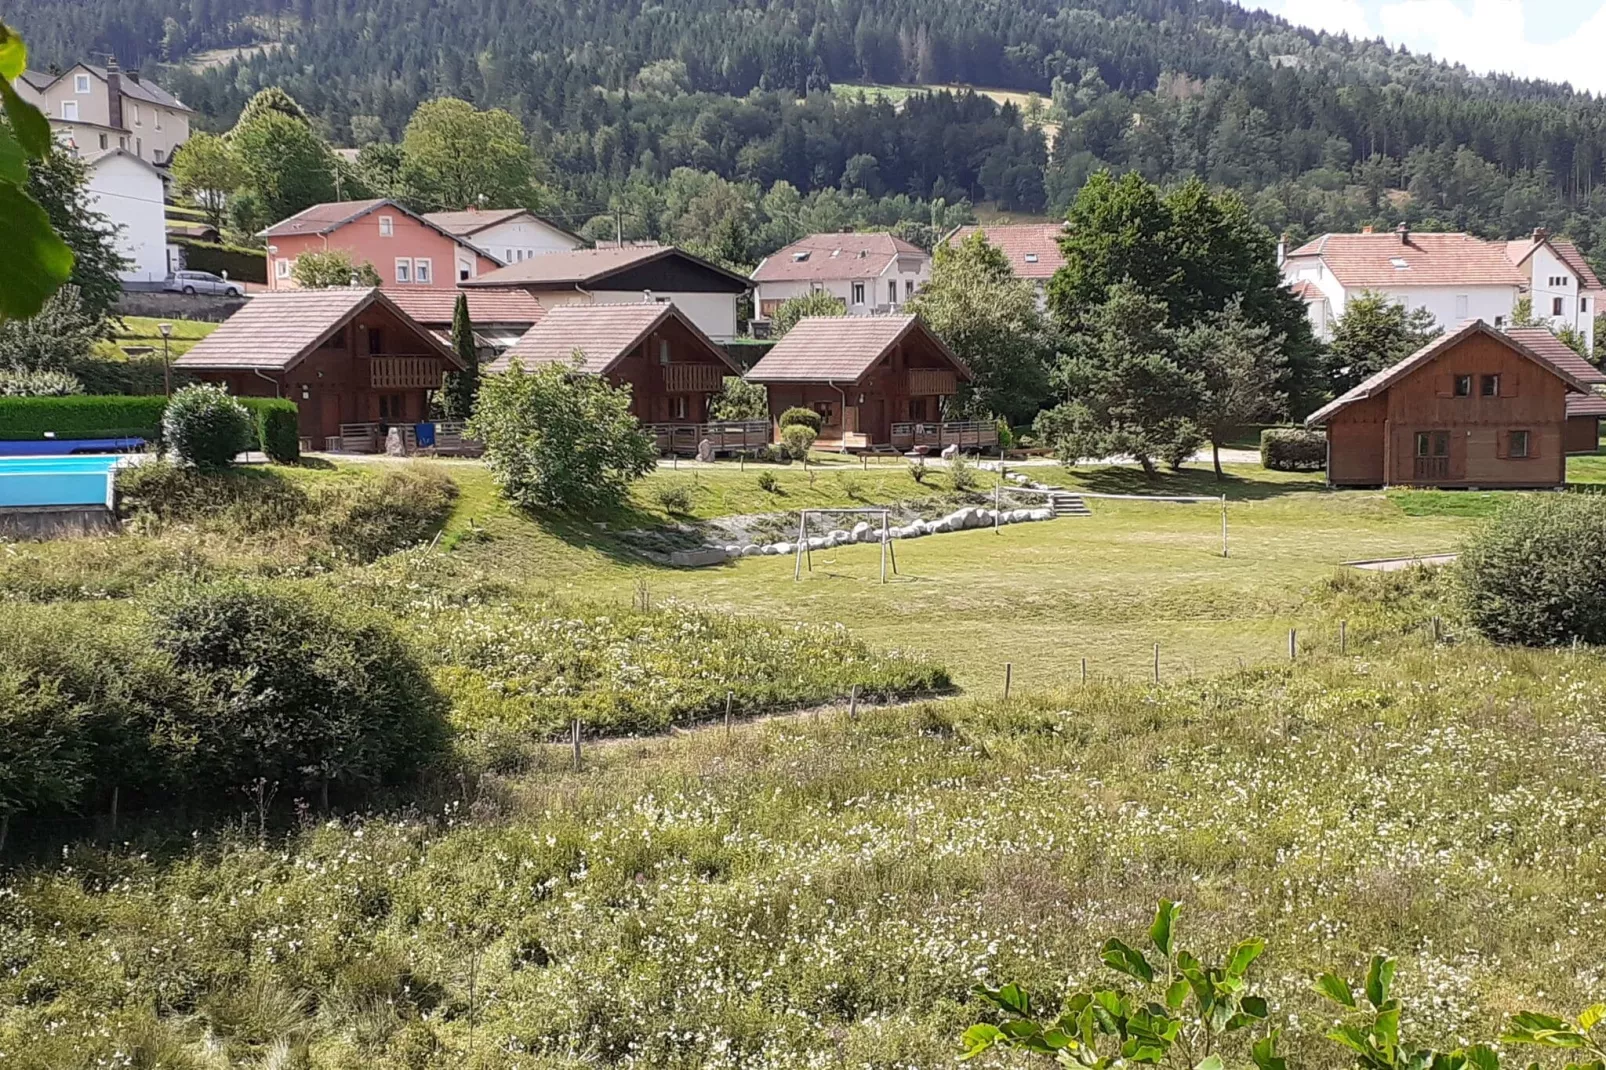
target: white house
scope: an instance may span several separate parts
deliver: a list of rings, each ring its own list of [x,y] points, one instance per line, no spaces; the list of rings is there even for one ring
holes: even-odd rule
[[[95,210],[103,213],[118,231],[117,249],[130,263],[119,276],[125,282],[157,283],[166,278],[170,269],[166,236],[163,177],[154,165],[126,150],[116,148],[85,153],[81,157],[87,168],[86,201]]]
[[[969,225],[958,227],[943,240],[946,245],[957,246],[979,230],[986,242],[1002,252],[1008,260],[1013,274],[1018,278],[1031,283],[1036,291],[1040,310],[1047,307],[1046,291],[1048,283],[1065,262],[1058,239],[1066,233],[1066,223],[1052,223]]]
[[[583,239],[552,222],[523,209],[471,210],[427,213],[423,217],[442,229],[488,252],[505,264],[514,264],[538,255],[582,249],[586,243]]]
[[[931,255],[917,246],[886,233],[835,233],[810,235],[783,248],[761,261],[752,275],[757,319],[767,320],[783,301],[817,291],[827,292],[843,301],[850,316],[894,312],[931,278]]]
[[[1409,308],[1426,308],[1441,327],[1451,329],[1471,319],[1481,319],[1499,328],[1510,324],[1519,299],[1531,299],[1533,317],[1557,327],[1564,325],[1577,329],[1593,347],[1596,304],[1606,294],[1573,243],[1550,238],[1541,229],[1530,239],[1517,242],[1486,241],[1464,233],[1413,233],[1403,225],[1391,233],[1325,234],[1283,256],[1282,276],[1304,302],[1316,335],[1326,341],[1352,298],[1367,292],[1379,293]]]
[[[77,155],[120,149],[159,166],[169,162],[174,151],[188,139],[191,109],[135,70],[122,71],[113,58],[104,68],[80,62],[59,75],[25,70],[14,86],[21,96],[45,113],[57,138]]]

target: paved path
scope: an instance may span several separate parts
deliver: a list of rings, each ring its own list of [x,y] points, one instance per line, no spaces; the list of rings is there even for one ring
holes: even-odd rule
[[[1365,570],[1384,572],[1394,572],[1417,566],[1439,566],[1453,562],[1459,558],[1457,553],[1443,553],[1407,557],[1347,562],[1349,566]]]

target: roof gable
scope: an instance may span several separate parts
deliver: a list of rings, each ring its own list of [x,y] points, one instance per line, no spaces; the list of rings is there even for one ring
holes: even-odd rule
[[[725,351],[706,336],[696,325],[671,303],[644,303],[634,304],[566,305],[551,309],[509,349],[485,367],[489,373],[507,372],[516,360],[524,367],[568,363],[578,351],[582,356],[581,372],[606,375],[653,331],[673,320],[688,330],[700,345],[727,367],[732,375],[740,375],[740,370]]]
[[[507,209],[474,209],[425,213],[424,218],[453,233],[463,236],[471,236],[489,228],[525,217],[583,245],[584,239],[549,219],[522,208]]]
[[[1067,231],[1065,224],[1006,224],[981,226],[969,225],[956,228],[944,242],[955,247],[979,230],[987,242],[1004,253],[1016,277],[1035,280],[1050,278],[1066,263],[1057,239]]]
[[[827,281],[872,278],[881,274],[899,257],[911,257],[929,261],[931,255],[909,242],[886,232],[855,232],[851,233],[826,233],[809,235],[784,247],[762,260],[751,275],[754,282],[802,281]]]
[[[381,209],[392,210],[447,238],[459,246],[501,265],[502,260],[460,235],[455,234],[397,202],[385,197],[364,200],[328,202],[313,205],[260,231],[257,236],[265,238],[311,235],[324,237]]]
[[[463,288],[521,286],[540,289],[633,289],[654,288],[637,285],[641,275],[640,270],[670,264],[695,272],[718,284],[720,292],[744,292],[749,286],[749,279],[672,246],[627,246],[544,253],[462,282]],[[667,290],[685,287],[661,286],[656,288]]]
[[[947,346],[914,315],[891,316],[824,316],[803,318],[749,370],[745,378],[759,383],[810,382],[856,383],[875,366],[904,338],[917,334],[954,367],[963,381],[971,378],[970,370]]]
[[[1589,385],[1606,384],[1606,374],[1577,353],[1546,327],[1529,327],[1525,328],[1512,328],[1507,331],[1508,336],[1524,345],[1556,366],[1570,373],[1581,382]]]
[[[1442,335],[1403,360],[1374,374],[1308,417],[1305,422],[1310,427],[1322,426],[1337,413],[1359,402],[1382,394],[1414,372],[1435,360],[1466,340],[1479,335],[1494,338],[1516,353],[1563,381],[1570,391],[1587,394],[1591,392],[1589,386],[1570,371],[1554,363],[1511,335],[1497,330],[1480,320],[1473,320],[1453,332]]]

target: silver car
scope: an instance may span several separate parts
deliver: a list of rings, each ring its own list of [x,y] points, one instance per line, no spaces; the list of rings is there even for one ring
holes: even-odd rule
[[[197,271],[179,271],[166,281],[165,290],[169,292],[179,292],[191,295],[198,294],[237,297],[243,295],[242,285],[212,273]]]

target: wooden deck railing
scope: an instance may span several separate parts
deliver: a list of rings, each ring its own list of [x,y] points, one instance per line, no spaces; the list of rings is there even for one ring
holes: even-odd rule
[[[901,449],[924,447],[941,449],[955,444],[962,449],[976,449],[996,447],[998,443],[997,423],[990,421],[946,421],[948,422],[894,423],[891,428],[892,446]]]
[[[376,453],[385,451],[387,434],[381,433],[379,422],[340,424],[340,435],[329,442],[326,448],[342,452]],[[465,422],[459,420],[435,421],[435,444],[431,448],[436,454],[476,456],[483,451],[483,444],[464,435]],[[396,423],[389,425],[400,432],[404,449],[409,455],[418,450],[416,425],[412,423]]]
[[[957,377],[955,372],[950,369],[911,368],[907,372],[909,394],[914,397],[933,396],[953,396],[957,391]]]
[[[662,365],[665,388],[665,392],[673,394],[690,393],[716,393],[722,388],[725,369],[715,364],[685,362]]]
[[[771,426],[768,420],[752,421],[728,421],[701,423],[667,423],[646,425],[644,429],[654,436],[658,450],[662,453],[672,453],[695,455],[702,441],[708,439],[716,453],[729,453],[763,448],[771,443]]]
[[[370,358],[370,386],[376,389],[439,389],[442,385],[444,370],[442,361],[436,358],[419,356],[382,356]]]

